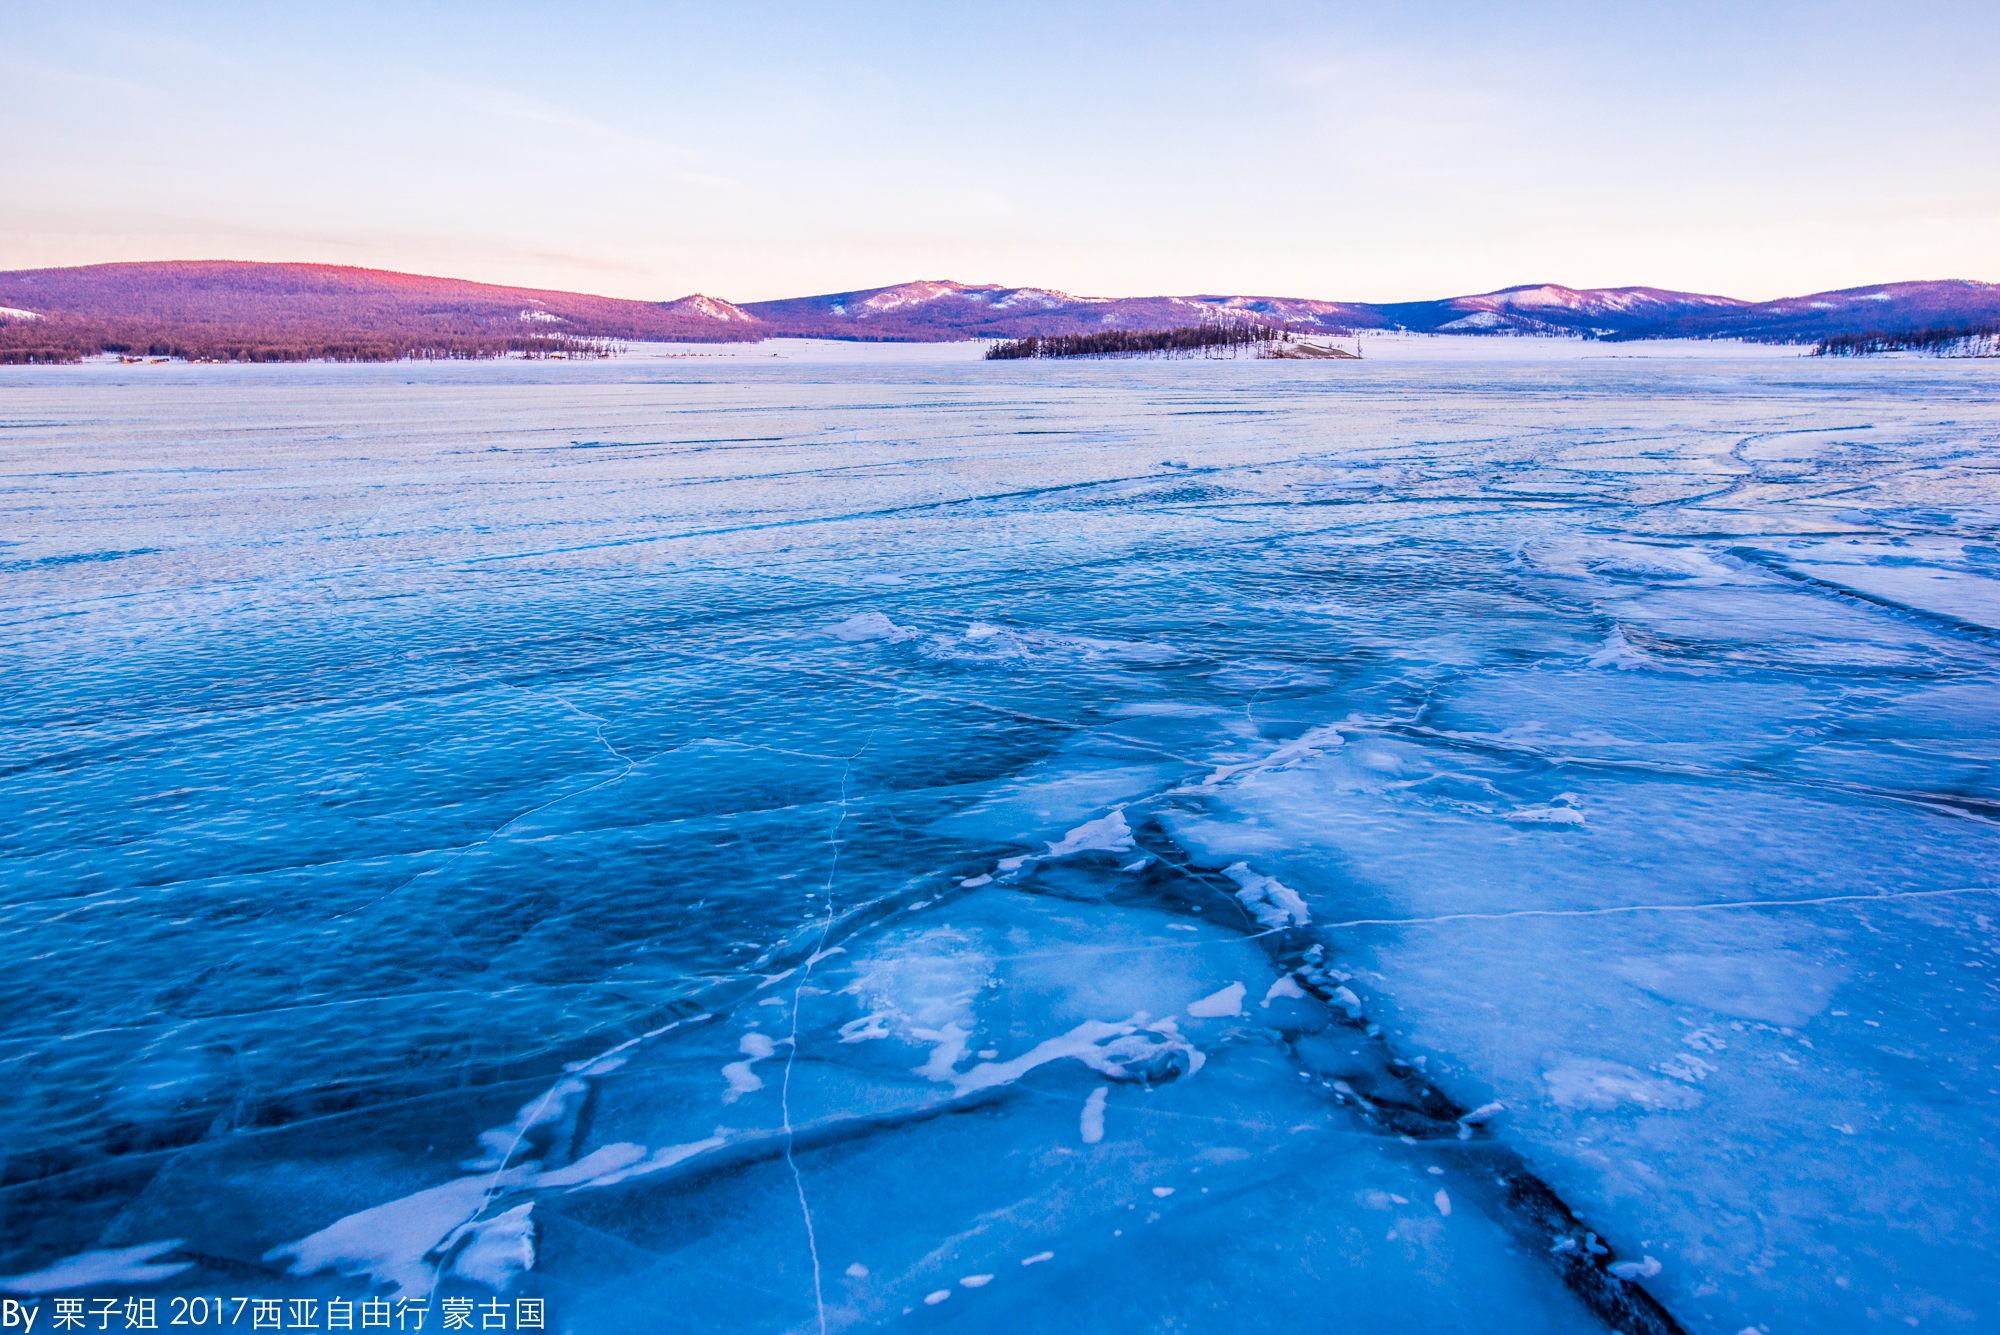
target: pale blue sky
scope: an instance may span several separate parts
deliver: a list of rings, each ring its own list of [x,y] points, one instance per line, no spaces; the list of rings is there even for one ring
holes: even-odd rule
[[[1901,278],[2000,278],[2000,4],[1539,4],[616,4],[68,6],[0,1],[0,269],[164,257],[329,261],[656,299],[697,290],[744,301],[947,276],[1105,295],[1218,290],[1382,301],[1433,297],[1532,281],[1674,287],[1759,298]]]

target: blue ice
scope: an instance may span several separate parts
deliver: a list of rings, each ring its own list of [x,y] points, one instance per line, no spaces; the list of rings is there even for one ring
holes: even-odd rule
[[[665,363],[641,355],[600,366],[18,368],[7,376],[4,763],[5,1164],[0,1289],[22,1298],[233,1295],[411,1302],[543,1298],[551,1329],[822,1332],[907,1323],[1212,1332],[1326,1325],[1440,1331],[1985,1329],[1999,1323],[2000,1136],[2000,703],[2000,402],[1986,365],[1606,360],[1310,364]]]

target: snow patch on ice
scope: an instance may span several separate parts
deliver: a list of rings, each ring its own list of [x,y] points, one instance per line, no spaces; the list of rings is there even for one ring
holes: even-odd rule
[[[1186,1008],[1188,1015],[1199,1018],[1218,1018],[1242,1015],[1242,1003],[1247,990],[1245,984],[1239,981],[1232,983],[1209,996],[1189,1004]]]
[[[171,1239],[124,1248],[86,1251],[69,1256],[39,1271],[0,1278],[0,1289],[9,1293],[37,1295],[90,1286],[140,1285],[161,1281],[190,1269],[193,1262],[157,1263],[154,1258],[182,1247],[184,1239]]]
[[[1758,952],[1672,953],[1623,959],[1613,966],[1617,974],[1632,984],[1665,999],[1694,1005],[1741,1019],[1791,1026],[1801,1025],[1824,1010],[1848,974],[1844,968],[1803,959],[1783,951]],[[1718,1050],[1724,1045],[1707,1031],[1696,1031],[1707,1038],[1697,1045],[1692,1034],[1682,1041],[1705,1050]]]
[[[1719,557],[1699,547],[1580,537],[1564,537],[1525,545],[1521,550],[1522,561],[1546,573],[1580,579],[1611,577],[1650,582],[1671,581],[1683,587],[1709,587],[1727,584],[1769,583],[1771,578],[1733,557]]]
[[[537,1186],[566,1186],[594,1183],[604,1177],[618,1173],[647,1157],[646,1146],[627,1142],[619,1142],[605,1145],[562,1169],[542,1174],[536,1180]]]
[[[973,621],[960,636],[934,634],[917,648],[921,656],[940,661],[986,663],[1010,662],[1081,667],[1129,662],[1146,663],[1171,662],[1185,657],[1183,651],[1171,645],[1157,642],[1118,640]]]
[[[983,1061],[966,1073],[947,1076],[958,1096],[1011,1083],[1028,1072],[1056,1060],[1075,1059],[1101,1074],[1116,1080],[1166,1078],[1179,1072],[1178,1062],[1185,1061],[1188,1075],[1196,1073],[1206,1061],[1205,1055],[1180,1036],[1172,1018],[1150,1024],[1142,1012],[1123,1022],[1086,1021],[1061,1036],[1043,1041],[1024,1054],[1007,1062]]]
[[[1080,1133],[1082,1141],[1087,1144],[1100,1144],[1104,1134],[1104,1118],[1108,1092],[1106,1088],[1100,1087],[1092,1090],[1086,1099],[1080,1118]]]
[[[935,1045],[925,1064],[914,1069],[915,1073],[933,1081],[948,1082],[954,1078],[956,1065],[963,1059],[969,1047],[967,1031],[953,1022],[937,1030],[915,1029],[910,1030],[912,1036]]]
[[[623,1165],[612,1167],[609,1160],[591,1164],[596,1155],[589,1156],[567,1169],[543,1175],[531,1184],[541,1186],[570,1185],[571,1190],[609,1186],[636,1177],[663,1170],[728,1143],[725,1136],[718,1134],[697,1141],[663,1147]],[[592,1176],[572,1181],[586,1165],[592,1166]]]
[[[763,1081],[751,1071],[751,1066],[757,1061],[769,1058],[775,1051],[774,1041],[765,1035],[753,1032],[744,1034],[739,1045],[739,1051],[745,1054],[746,1060],[725,1065],[721,1070],[728,1087],[722,1098],[725,1104],[734,1102],[741,1097],[764,1087]]]
[[[1655,1065],[1654,1069],[1660,1073],[1689,1084],[1697,1084],[1716,1071],[1717,1067],[1703,1059],[1689,1054],[1676,1054]]]
[[[272,1249],[263,1257],[267,1262],[288,1261],[287,1274],[305,1275],[327,1270],[394,1286],[395,1293],[410,1294],[430,1291],[444,1257],[453,1257],[446,1272],[500,1290],[535,1263],[531,1200],[520,1201],[495,1214],[480,1217],[494,1201],[538,1189],[565,1188],[572,1191],[603,1187],[672,1166],[727,1143],[719,1136],[648,1152],[644,1146],[627,1143],[606,1145],[565,1168],[544,1173],[531,1166],[464,1177],[353,1213],[302,1239]],[[186,1268],[185,1264],[157,1267],[143,1279],[165,1278]],[[94,1275],[82,1282],[111,1282],[111,1277]],[[152,1244],[153,1254],[179,1244]],[[138,1270],[123,1277],[143,1283]]]
[[[1700,1096],[1683,1087],[1648,1077],[1630,1066],[1599,1059],[1567,1057],[1544,1070],[1542,1077],[1552,1099],[1562,1108],[1608,1110],[1629,1104],[1650,1110],[1691,1107],[1700,1102]]]
[[[1253,774],[1286,769],[1322,755],[1345,745],[1345,739],[1337,725],[1329,724],[1311,728],[1299,737],[1281,744],[1265,755],[1253,761],[1219,766],[1198,784],[1192,786],[1192,790],[1207,789]]]
[[[495,1174],[463,1177],[347,1216],[304,1238],[270,1250],[263,1259],[269,1262],[289,1259],[288,1274],[306,1275],[329,1269],[348,1277],[366,1276],[374,1282],[390,1284],[402,1295],[429,1291],[435,1274],[427,1257],[459,1238],[497,1185],[513,1183],[534,1172],[527,1169]]]
[[[843,1024],[838,1031],[842,1043],[849,1044],[890,1037],[889,1016],[887,1012],[875,1012]]]

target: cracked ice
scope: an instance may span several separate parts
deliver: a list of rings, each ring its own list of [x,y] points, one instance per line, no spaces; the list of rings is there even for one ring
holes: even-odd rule
[[[6,843],[8,1215],[0,1288],[16,1294],[545,1297],[571,1330],[842,1331],[930,1312],[987,1330],[1161,1328],[1199,1307],[1204,1332],[1346,1322],[1392,1329],[1688,1330],[2000,1325],[1992,1274],[2000,968],[2000,406],[1990,365],[1692,361],[776,365],[151,368],[10,373]]]

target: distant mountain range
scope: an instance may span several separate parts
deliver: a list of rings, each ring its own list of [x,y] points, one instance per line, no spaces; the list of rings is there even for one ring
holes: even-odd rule
[[[1423,301],[1380,304],[1237,295],[1095,298],[1042,289],[925,280],[870,290],[742,305],[733,309],[774,329],[803,330],[849,337],[924,339],[1075,333],[1104,328],[1158,328],[1235,315],[1332,330],[1396,329],[1450,335],[1537,334],[1602,338],[1725,337],[1808,342],[1834,334],[2000,321],[2000,284],[1949,280],[1877,285],[1759,303],[1736,298],[1641,287],[1579,290],[1552,284],[1526,285],[1489,293]]]
[[[1614,339],[1734,337],[1804,343],[1841,334],[2000,323],[2000,284],[1963,280],[1892,283],[1763,302],[1642,287],[1579,290],[1547,283],[1435,300],[1380,304],[1243,295],[1086,298],[1050,289],[926,280],[851,292],[738,304],[700,294],[658,303],[326,265],[225,262],[157,262],[0,272],[0,360],[56,359],[105,349],[282,360],[308,356],[480,355],[514,347],[581,347],[587,340],[736,341],[791,335],[893,341],[936,341],[1179,326],[1220,318],[1250,318],[1332,332],[1389,328],[1445,335],[1539,334]]]

